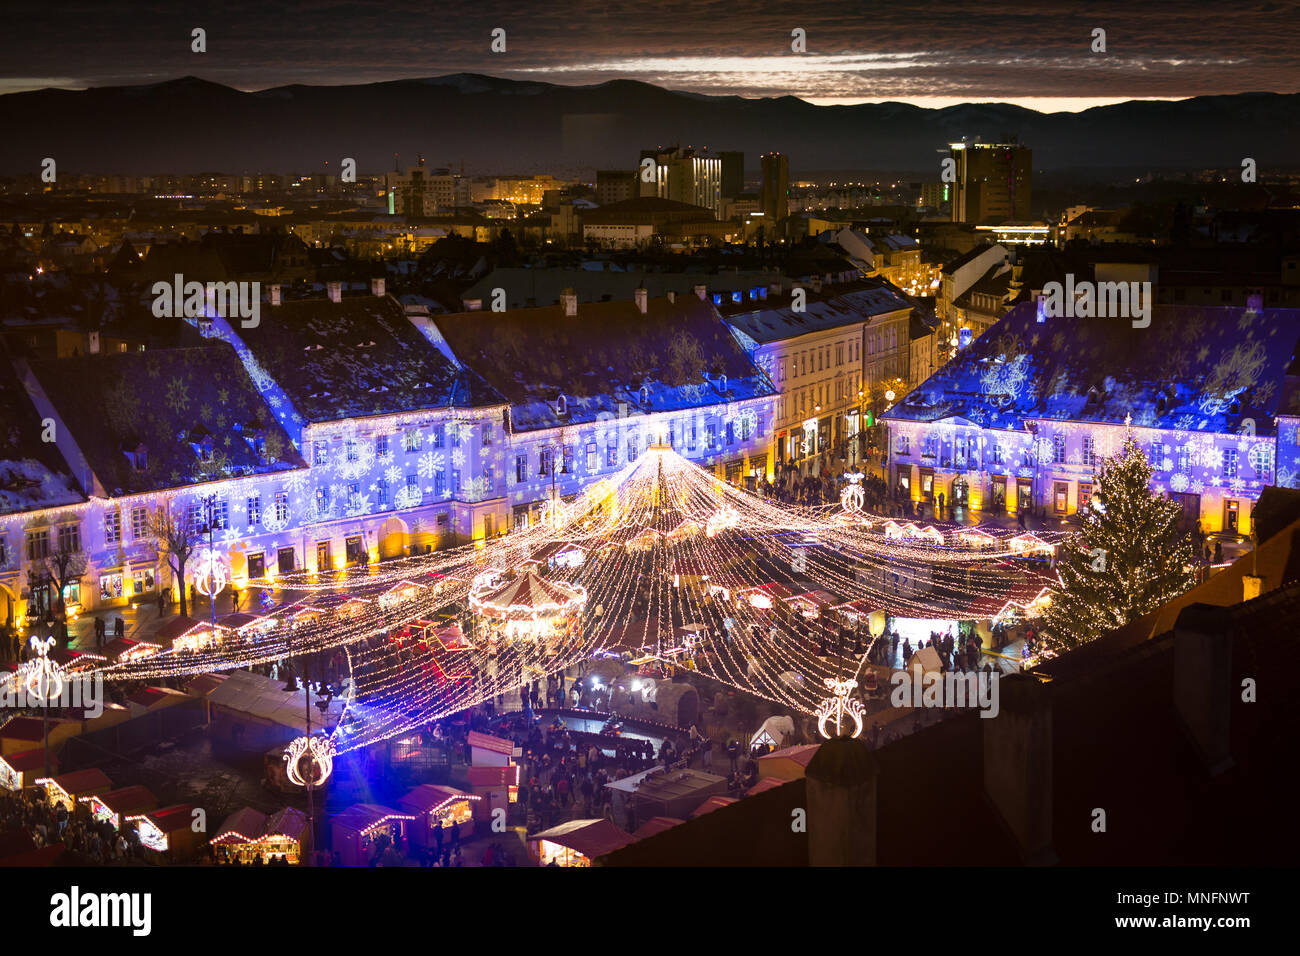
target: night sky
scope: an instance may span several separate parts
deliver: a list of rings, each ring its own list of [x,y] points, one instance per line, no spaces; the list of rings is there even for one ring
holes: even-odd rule
[[[1066,2],[1059,0],[896,2],[739,3],[729,0],[647,2],[494,0],[359,3],[337,0],[146,2],[58,2],[9,4],[0,43],[0,92],[39,88],[142,84],[192,75],[246,90],[298,83],[321,85],[361,83],[466,71],[576,85],[626,77],[693,92],[755,96],[795,95],[818,103],[900,100],[928,107],[994,99],[1044,110],[1079,109],[1132,98],[1180,98],[1202,94],[1300,90],[1297,7],[1285,2]],[[790,32],[797,26],[807,31],[808,54],[790,53]],[[508,52],[490,53],[490,31],[496,26],[507,30]],[[208,53],[190,53],[190,29],[208,30]],[[1107,55],[1090,53],[1091,33],[1096,26],[1107,30]]]

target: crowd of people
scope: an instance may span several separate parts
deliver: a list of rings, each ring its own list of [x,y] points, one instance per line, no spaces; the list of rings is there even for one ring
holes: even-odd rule
[[[71,857],[66,862],[76,865],[100,865],[138,862],[144,860],[144,850],[135,831],[129,827],[120,833],[109,822],[74,818],[61,802],[52,806],[36,789],[17,793],[0,791],[0,832],[12,848],[13,832],[26,833],[35,849],[61,844]]]

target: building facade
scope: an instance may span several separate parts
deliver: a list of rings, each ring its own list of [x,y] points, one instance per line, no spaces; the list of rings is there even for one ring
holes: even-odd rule
[[[1296,484],[1295,419],[1279,399],[1295,390],[1287,370],[1300,335],[1300,310],[1156,308],[1150,328],[1134,329],[1126,320],[1050,318],[1033,302],[1017,306],[986,334],[940,370],[885,416],[889,437],[889,481],[913,500],[933,502],[942,493],[946,504],[981,511],[1013,514],[1030,509],[1065,518],[1088,505],[1102,460],[1120,451],[1130,431],[1152,464],[1152,489],[1181,502],[1186,523],[1205,532],[1250,533],[1254,504],[1264,486]]]

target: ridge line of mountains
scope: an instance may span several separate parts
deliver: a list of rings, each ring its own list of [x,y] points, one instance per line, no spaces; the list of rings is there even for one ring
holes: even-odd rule
[[[433,167],[464,164],[467,174],[533,173],[566,168],[635,168],[640,149],[675,144],[745,152],[747,171],[756,172],[760,153],[777,150],[790,156],[791,175],[814,170],[907,170],[937,182],[942,148],[963,138],[997,143],[1010,134],[1032,148],[1035,171],[1062,169],[1221,169],[1231,178],[1239,175],[1243,158],[1255,158],[1262,176],[1300,156],[1300,93],[1239,93],[1169,101],[1134,100],[1075,113],[1043,113],[1008,104],[976,103],[931,109],[896,102],[850,106],[816,106],[792,96],[756,99],[674,91],[630,79],[574,87],[462,73],[346,86],[284,86],[247,93],[191,76],[151,85],[20,92],[0,96],[0,175],[38,174],[43,157],[54,157],[62,170],[96,174],[303,172],[337,169],[342,157],[354,157],[361,173],[375,173],[415,164],[417,152]]]

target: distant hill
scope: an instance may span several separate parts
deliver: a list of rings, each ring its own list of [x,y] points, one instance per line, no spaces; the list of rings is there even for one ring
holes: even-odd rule
[[[392,169],[394,152],[407,167],[420,151],[435,166],[464,161],[467,172],[537,171],[562,166],[633,168],[640,148],[677,143],[743,150],[752,171],[761,152],[776,150],[789,154],[792,170],[853,169],[938,171],[938,149],[964,136],[992,141],[1012,133],[1034,149],[1034,167],[1154,167],[1239,169],[1243,157],[1254,157],[1262,170],[1292,162],[1300,152],[1300,94],[1251,93],[1202,97],[1181,101],[1132,101],[1076,113],[1045,114],[1005,104],[969,104],[933,110],[896,103],[819,107],[793,97],[756,99],[677,92],[635,81],[619,80],[592,86],[564,86],[456,73],[435,78],[335,87],[289,86],[247,93],[191,77],[152,85],[67,91],[48,89],[0,96],[0,173],[38,172],[42,157],[54,156],[62,169],[95,173],[311,171],[353,156],[364,173]]]

